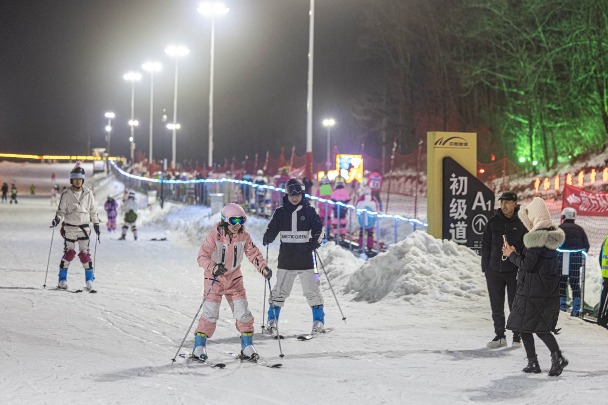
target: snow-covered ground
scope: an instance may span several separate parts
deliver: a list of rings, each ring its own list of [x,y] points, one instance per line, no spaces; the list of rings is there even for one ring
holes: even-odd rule
[[[0,404],[76,403],[299,404],[407,404],[506,403],[515,404],[564,403],[605,404],[606,347],[607,330],[562,314],[558,340],[570,364],[558,379],[545,375],[550,363],[548,350],[537,340],[542,375],[527,375],[520,371],[525,364],[523,349],[487,350],[484,345],[494,336],[489,305],[478,257],[469,250],[418,231],[367,263],[331,243],[320,248],[320,255],[347,322],[342,317],[325,277],[321,280],[326,304],[326,324],[336,330],[311,341],[299,342],[294,337],[311,329],[311,312],[297,284],[281,315],[282,350],[285,356],[279,360],[279,343],[256,332],[254,343],[263,358],[284,363],[281,370],[233,361],[225,352],[240,350],[239,338],[226,301],[215,333],[207,348],[211,359],[228,363],[224,370],[171,361],[202,300],[203,277],[195,261],[199,246],[218,219],[204,208],[169,205],[140,212],[140,241],[118,241],[118,235],[104,232],[96,249],[96,284],[99,294],[54,292],[62,245],[58,232],[49,228],[55,210],[46,198],[22,197],[18,205],[0,204]],[[242,268],[257,332],[262,324],[264,281],[248,262]],[[95,186],[100,212],[107,194],[120,194],[123,185],[106,178]],[[259,246],[268,221],[251,217],[246,226]],[[71,289],[84,285],[84,271],[76,259],[68,271]],[[69,168],[41,165],[37,176],[48,182],[51,170],[66,178]],[[276,268],[277,242],[269,249],[270,267]],[[53,241],[46,289],[42,289],[52,237]],[[191,349],[193,336],[187,336],[184,353]],[[0,165],[0,179],[6,178],[3,169],[11,165]]]

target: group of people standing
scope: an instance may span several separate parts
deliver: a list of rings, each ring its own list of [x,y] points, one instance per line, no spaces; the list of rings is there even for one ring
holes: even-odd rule
[[[16,205],[18,202],[17,198],[18,190],[15,184],[13,182],[11,185],[10,189],[8,185],[5,181],[2,185],[1,189],[2,193],[2,200],[1,198],[2,203],[7,202],[8,200],[8,194],[10,190],[10,203],[11,204],[13,204],[13,201]]]
[[[571,316],[579,316],[582,309],[580,290],[580,269],[584,263],[583,256],[589,249],[590,245],[584,229],[575,222],[576,210],[566,207],[561,214],[562,223],[556,227],[552,222],[550,213],[543,199],[536,197],[524,208],[519,207],[516,193],[508,191],[502,194],[499,199],[500,207],[488,223],[482,238],[482,270],[486,278],[492,313],[495,335],[494,339],[487,344],[488,349],[507,347],[506,328],[513,331],[513,347],[524,347],[528,362],[523,371],[527,373],[541,373],[536,351],[533,334],[543,341],[551,353],[550,376],[559,376],[568,362],[563,356],[554,335],[560,311],[568,311],[566,288],[569,283],[572,295]],[[504,309],[505,291],[510,312],[509,317],[505,319]],[[608,277],[608,261],[602,252],[600,256],[600,266],[605,261],[607,271],[604,277]]]

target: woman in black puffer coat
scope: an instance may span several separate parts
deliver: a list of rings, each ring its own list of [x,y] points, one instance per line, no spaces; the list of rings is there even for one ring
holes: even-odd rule
[[[560,273],[557,263],[557,249],[564,241],[565,235],[562,230],[553,226],[550,214],[544,202],[541,198],[536,197],[526,208],[520,210],[518,214],[523,223],[529,231],[524,237],[524,247],[521,253],[516,252],[513,246],[507,245],[503,246],[503,254],[519,268],[516,294],[506,328],[516,332],[520,332],[529,364],[522,370],[527,373],[541,373],[536,354],[533,332],[547,345],[550,351],[552,363],[549,376],[558,376],[569,362],[563,357],[555,337],[551,334],[555,329],[559,315],[559,289]]]

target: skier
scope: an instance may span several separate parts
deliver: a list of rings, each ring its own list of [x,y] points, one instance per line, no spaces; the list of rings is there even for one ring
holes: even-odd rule
[[[104,209],[107,215],[107,226],[108,232],[112,232],[116,230],[116,223],[118,204],[116,200],[112,196],[108,195],[106,202],[104,204]]]
[[[135,192],[131,189],[127,194],[127,199],[122,208],[124,215],[123,219],[124,221],[122,228],[122,232],[119,240],[126,240],[127,233],[130,226],[133,233],[134,239],[136,242],[138,239],[138,231],[136,226],[137,214],[138,205],[135,199]]]
[[[4,182],[1,189],[2,191],[2,202],[4,202],[8,201],[7,195],[8,195],[9,188],[7,183],[5,182]]]
[[[526,232],[526,228],[517,215],[520,207],[517,203],[517,194],[511,191],[506,191],[499,198],[500,207],[490,219],[487,224],[482,237],[481,264],[481,269],[485,276],[488,290],[495,333],[494,339],[486,344],[487,348],[494,349],[507,346],[505,331],[505,316],[504,309],[506,289],[509,310],[511,310],[517,287],[517,267],[503,257],[501,251],[505,240],[519,251],[523,248],[523,237]],[[518,333],[514,333],[512,347],[521,347],[521,338]]]
[[[346,219],[347,207],[336,204],[333,206],[334,216],[331,222],[332,224],[332,232],[335,236],[336,241],[341,241],[345,239],[346,233],[347,217]],[[345,187],[345,182],[343,177],[337,177],[335,181],[335,187],[331,195],[331,200],[335,202],[339,202],[344,204],[348,204],[350,200],[350,196]]]
[[[51,191],[51,205],[53,206],[57,203],[57,199],[59,192],[59,187],[57,184],[53,184]]]
[[[233,203],[229,203],[221,211],[221,220],[217,225],[207,236],[199,251],[197,260],[200,267],[204,268],[204,291],[209,291],[203,305],[202,314],[195,332],[195,341],[193,351],[193,356],[203,360],[207,359],[206,347],[207,339],[213,336],[219,314],[221,299],[225,296],[233,312],[236,322],[236,328],[241,334],[241,358],[251,361],[257,361],[259,357],[253,345],[254,319],[248,307],[248,303],[241,270],[241,263],[244,254],[261,274],[269,280],[272,275],[272,271],[267,264],[258,248],[253,244],[250,234],[245,230],[246,214],[242,207]]]
[[[380,170],[375,169],[369,176],[366,185],[372,190],[372,195],[376,200],[379,205],[381,211],[382,209],[382,201],[380,195],[381,188],[382,186],[383,178],[379,171]]]
[[[590,245],[586,234],[583,228],[577,224],[575,224],[576,212],[575,208],[567,207],[562,210],[561,217],[563,222],[558,226],[565,232],[565,240],[562,246],[560,246],[558,257],[558,267],[561,273],[560,286],[560,308],[563,312],[568,310],[566,292],[567,284],[570,284],[572,299],[571,316],[579,316],[581,309],[580,268],[583,266],[584,256],[583,252],[588,252]]]
[[[367,241],[366,246],[368,253],[374,248],[374,227],[376,219],[376,215],[372,215],[368,212],[357,212],[358,220],[360,226],[358,243],[360,251],[360,253],[364,253],[364,244],[363,246],[364,233],[367,233]],[[379,208],[378,203],[372,195],[370,187],[363,187],[363,195],[358,200],[356,204],[357,210],[363,210],[375,212],[378,212]]]
[[[257,215],[265,215],[265,204],[267,189],[262,187],[257,187],[255,190],[255,207]],[[263,170],[258,170],[256,178],[254,179],[254,183],[259,186],[263,186],[267,185],[267,181],[264,175]]]
[[[94,271],[89,249],[91,231],[88,223],[93,223],[95,233],[99,238],[100,232],[98,214],[94,196],[90,189],[83,186],[85,179],[85,172],[78,160],[70,175],[71,187],[62,192],[55,217],[51,223],[54,228],[63,220],[61,234],[64,239],[64,254],[60,262],[58,289],[67,289],[67,273],[69,265],[76,255],[75,247],[78,243],[79,251],[78,256],[85,270],[86,289],[93,292]]]
[[[18,191],[17,188],[13,182],[11,185],[10,191],[11,195],[10,204],[12,204],[14,200],[15,205],[16,204],[18,203],[17,199],[17,195]]]
[[[274,180],[274,184],[276,188],[280,189],[284,189],[286,187],[286,183],[290,180],[290,178],[287,167],[283,167],[280,172],[280,175]],[[272,199],[273,205],[273,210],[281,206],[282,202],[281,193],[277,191],[273,191]]]
[[[524,246],[520,253],[505,240],[502,250],[503,255],[518,268],[517,291],[507,323],[507,328],[520,333],[526,353],[528,364],[522,371],[526,373],[541,373],[536,353],[533,332],[545,343],[551,354],[551,367],[548,376],[558,376],[569,363],[563,356],[556,340],[552,334],[555,330],[559,315],[559,288],[560,272],[557,266],[557,248],[565,241],[565,235],[562,229],[553,226],[550,213],[543,199],[535,197],[530,204],[518,212],[518,216],[529,232],[523,236]]]
[[[597,324],[604,327],[608,327],[608,237],[604,239],[601,247],[599,257],[599,261],[602,277],[602,285],[600,297],[599,308],[598,313]]]
[[[322,223],[325,229],[326,236],[328,236],[330,232],[329,225],[330,227],[331,213],[330,204],[327,202],[318,202],[317,206]],[[321,183],[317,191],[316,196],[323,199],[327,200],[331,200],[331,195],[333,191],[332,186],[329,180],[326,176],[322,176]]]
[[[31,195],[35,195],[36,188],[34,184],[31,184],[30,189],[30,193]]]
[[[312,311],[313,319],[313,333],[322,333],[324,329],[324,313],[323,298],[314,272],[313,253],[321,244],[323,237],[323,226],[320,218],[305,196],[305,185],[299,179],[291,178],[286,185],[286,194],[283,198],[283,205],[274,212],[263,238],[263,245],[270,245],[280,233],[281,244],[279,252],[276,284],[272,290],[272,296],[268,311],[268,324],[265,332],[275,335],[280,312],[290,294],[296,277],[299,277],[303,292]]]

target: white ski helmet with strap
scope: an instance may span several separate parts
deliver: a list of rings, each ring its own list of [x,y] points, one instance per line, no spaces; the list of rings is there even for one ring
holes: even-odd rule
[[[564,220],[570,219],[574,220],[576,217],[577,213],[575,209],[571,207],[567,207],[562,210],[561,215]]]

